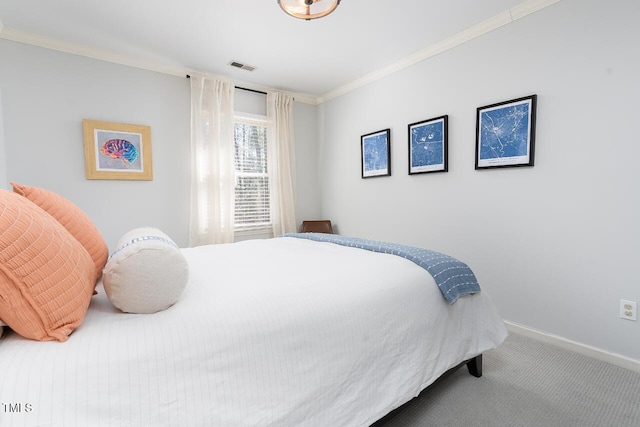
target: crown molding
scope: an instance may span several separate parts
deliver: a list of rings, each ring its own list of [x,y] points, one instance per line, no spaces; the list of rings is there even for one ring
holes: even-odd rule
[[[156,72],[183,77],[194,71],[185,68],[173,67],[159,63],[140,59],[110,51],[92,48],[84,45],[67,42],[31,33],[5,27],[0,30],[0,38],[3,39],[36,46],[76,55],[105,61]]]
[[[183,77],[197,74],[206,77],[229,81],[227,77],[213,74],[200,72],[192,69],[164,64],[158,62],[148,61],[110,51],[97,49],[78,44],[63,41],[5,27],[0,20],[0,39],[3,39],[76,55],[160,73],[168,75]],[[274,92],[279,90],[242,81],[232,80],[233,85],[265,92]],[[280,91],[292,96],[296,101],[316,105],[317,101],[315,97],[304,94]]]
[[[562,0],[528,0],[467,29],[441,41],[427,47],[403,59],[362,77],[327,93],[317,98],[317,103],[320,104],[367,85],[375,81],[409,67],[448,50],[502,27],[537,11],[557,3]]]
[[[355,80],[318,97],[300,93],[285,92],[299,102],[315,105],[323,103],[381,79],[481,36],[561,1],[562,0],[526,0],[526,1],[450,37],[429,46],[405,58]],[[78,44],[66,42],[30,33],[8,28],[0,20],[0,39],[4,39],[95,59],[175,76],[183,76],[197,74],[228,81],[226,77],[181,67],[168,65],[157,62],[143,60],[114,52],[92,48]],[[273,92],[279,90],[242,81],[233,81],[234,85],[265,92]]]
[[[510,9],[511,14],[514,21],[520,19],[540,10],[552,5],[561,1],[562,0],[529,0],[524,2],[517,5]]]

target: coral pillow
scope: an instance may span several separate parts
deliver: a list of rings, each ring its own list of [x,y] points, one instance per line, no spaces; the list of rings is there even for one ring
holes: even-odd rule
[[[25,197],[46,211],[65,227],[83,246],[87,251],[93,260],[95,266],[96,280],[100,277],[103,268],[108,258],[108,248],[106,243],[102,236],[91,220],[81,209],[64,197],[56,193],[40,188],[13,183],[11,183],[15,192]]]
[[[27,338],[42,341],[54,340],[65,341],[74,329],[82,323],[95,286],[95,269],[91,257],[81,244],[53,217],[29,200],[9,191],[0,190],[0,318],[17,333]]]
[[[107,295],[113,305],[122,311],[132,313],[154,313],[165,309],[177,302],[187,283],[189,274],[187,261],[177,245],[165,234],[157,229],[148,227],[133,230],[124,235],[117,244],[117,248],[111,255],[105,267],[103,277],[103,284]]]

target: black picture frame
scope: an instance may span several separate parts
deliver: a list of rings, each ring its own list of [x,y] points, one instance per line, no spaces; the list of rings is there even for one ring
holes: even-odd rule
[[[448,172],[448,115],[444,115],[414,123],[408,125],[408,171],[409,175],[439,172]]]
[[[476,123],[476,137],[475,170],[483,169],[512,167],[534,166],[536,117],[537,95],[527,96],[477,108]]]
[[[377,131],[361,136],[361,166],[362,178],[368,178],[386,176],[391,176],[391,152],[390,148],[391,140],[391,135],[390,128]]]

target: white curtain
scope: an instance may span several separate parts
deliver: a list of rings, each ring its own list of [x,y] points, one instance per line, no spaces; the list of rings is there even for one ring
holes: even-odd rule
[[[293,128],[293,100],[291,96],[279,93],[268,93],[267,98],[267,113],[270,124],[267,140],[268,148],[268,165],[270,177],[270,196],[271,218],[274,236],[278,236],[284,233],[297,231],[295,212],[294,182],[295,160]]]
[[[234,122],[233,102],[234,86],[228,82],[205,78],[194,75],[191,79],[191,197],[189,246],[216,243],[229,243],[234,241],[234,207],[235,193],[234,140],[233,136]]]

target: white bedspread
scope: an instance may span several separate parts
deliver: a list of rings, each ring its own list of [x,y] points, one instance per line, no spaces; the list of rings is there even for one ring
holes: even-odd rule
[[[396,256],[295,238],[281,238],[183,249],[190,266],[190,280],[178,304],[162,312],[150,315],[124,314],[113,308],[100,287],[82,326],[65,343],[29,341],[9,332],[0,342],[0,426],[223,426],[367,426],[415,396],[449,368],[498,345],[507,337],[505,328],[486,292],[462,298],[452,305],[446,303],[430,275],[412,262]]]

